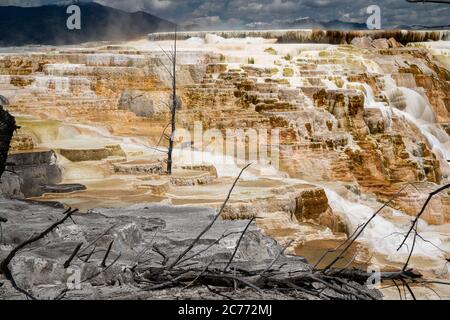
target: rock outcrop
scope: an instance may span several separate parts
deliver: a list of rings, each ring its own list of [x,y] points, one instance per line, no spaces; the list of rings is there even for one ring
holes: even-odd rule
[[[60,154],[69,160],[73,162],[89,161],[94,160],[101,160],[105,159],[109,157],[125,157],[125,154],[120,145],[108,145],[101,148],[72,149],[68,149],[62,148],[57,150]]]
[[[164,110],[159,110],[155,108],[154,102],[151,96],[150,97],[144,92],[136,90],[129,91],[125,90],[120,97],[118,104],[119,110],[127,110],[133,112],[136,116],[141,117],[145,117],[149,118],[153,116],[158,113],[160,113]]]
[[[55,153],[51,150],[31,150],[33,151],[14,152],[10,153],[8,157],[6,169],[9,175],[2,177],[2,193],[5,195],[24,197],[28,198],[42,195],[45,191],[45,186],[60,183],[62,179],[62,172],[57,162]]]
[[[9,114],[10,113],[3,109],[3,105],[9,102],[2,96],[0,96],[0,179],[6,169],[8,153],[10,148],[11,141],[14,133],[17,128],[15,118]]]
[[[385,39],[387,38],[372,39],[370,36],[364,36],[366,37],[361,37],[355,38],[351,41],[351,45],[361,49],[382,49],[399,48],[404,46],[394,38]]]

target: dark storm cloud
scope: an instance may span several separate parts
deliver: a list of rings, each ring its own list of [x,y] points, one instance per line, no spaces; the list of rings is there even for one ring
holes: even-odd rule
[[[238,26],[251,22],[270,22],[277,20],[295,19],[302,17],[309,17],[321,20],[341,20],[359,22],[364,22],[367,18],[366,7],[375,4],[381,7],[383,28],[409,24],[438,25],[445,25],[449,23],[450,11],[450,5],[444,4],[419,3],[417,4],[409,3],[405,0],[268,0],[126,0],[95,0],[96,2],[129,11],[143,10],[162,17],[178,22],[204,22],[205,24]],[[6,5],[10,4],[21,5],[35,5],[62,2],[57,0],[0,0],[0,4]]]

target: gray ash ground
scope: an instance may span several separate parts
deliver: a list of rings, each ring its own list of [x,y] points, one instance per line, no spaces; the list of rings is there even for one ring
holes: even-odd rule
[[[314,299],[314,297],[294,290],[287,291],[265,290],[258,291],[251,288],[234,288],[207,287],[196,283],[188,286],[155,290],[143,290],[143,285],[137,282],[130,269],[162,268],[163,255],[151,249],[155,246],[169,258],[169,263],[188,247],[214,218],[215,210],[201,207],[144,204],[120,209],[96,209],[86,214],[78,213],[61,225],[45,238],[21,250],[11,262],[10,269],[19,287],[31,293],[38,299],[54,299],[58,297],[80,300],[91,299],[107,300],[114,299],[229,299]],[[8,220],[3,225],[2,244],[0,248],[0,260],[4,259],[14,247],[36,235],[63,218],[64,209],[59,205],[46,205],[34,202],[0,198],[0,216]],[[231,258],[237,242],[249,221],[228,221],[219,219],[186,257],[201,253],[193,258],[179,264],[180,268],[196,268],[201,270],[209,264],[211,269],[222,270]],[[253,222],[243,237],[230,269],[261,273],[276,259],[282,249],[274,240],[263,235]],[[286,274],[297,271],[309,271],[311,267],[304,258],[282,255],[272,267]],[[0,275],[0,299],[27,299],[24,295],[15,290],[7,279]],[[61,296],[76,268],[80,271],[81,286],[78,290],[70,290]],[[80,242],[82,247],[68,269],[63,266]],[[101,265],[108,247],[114,239],[113,245],[106,261],[106,266],[117,260],[115,264],[105,269]],[[330,292],[329,297],[344,298],[336,293]],[[92,252],[88,262],[83,261]]]

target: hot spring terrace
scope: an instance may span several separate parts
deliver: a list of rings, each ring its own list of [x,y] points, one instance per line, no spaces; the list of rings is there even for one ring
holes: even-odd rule
[[[355,38],[368,36],[374,39],[389,38],[393,38],[400,43],[405,44],[412,42],[437,41],[446,41],[450,40],[450,30],[329,30],[307,29],[294,29],[290,30],[235,30],[213,31],[200,31],[178,32],[176,37],[180,40],[185,40],[194,37],[205,38],[207,34],[214,34],[226,39],[235,38],[253,38],[276,39],[278,43],[316,43],[339,44],[349,43]],[[174,32],[162,32],[160,33],[152,33],[148,35],[148,39],[152,41],[174,40]]]

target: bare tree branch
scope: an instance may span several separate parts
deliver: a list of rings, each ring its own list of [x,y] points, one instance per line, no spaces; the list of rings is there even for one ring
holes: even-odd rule
[[[170,54],[166,51],[163,49],[161,45],[159,45],[159,47],[163,52],[169,60],[171,63],[172,65],[175,61],[174,60],[173,52],[170,53]]]
[[[254,216],[248,223],[243,231],[240,236],[236,245],[233,253],[230,259],[224,269],[223,272],[226,272],[228,268],[234,259],[236,254],[238,250],[242,240],[245,234],[252,223],[254,222],[255,218]]]
[[[156,245],[153,245],[153,248],[152,248],[154,252],[158,253],[163,259],[164,260],[160,263],[164,266],[166,265],[169,259],[167,255]]]
[[[225,208],[225,207],[229,200],[234,189],[243,173],[251,164],[249,164],[243,168],[240,172],[238,176],[235,180],[230,190],[229,191],[227,196],[219,211],[217,213],[214,218],[208,226],[204,229],[201,232],[191,244],[182,252],[178,258],[176,258],[174,262],[170,264],[168,268],[170,269],[177,265],[180,261],[186,254],[192,250],[192,249],[206,232],[208,232],[220,216]]]
[[[73,252],[69,258],[64,264],[64,268],[67,269],[70,265],[74,258],[77,254],[81,248],[83,244],[84,243],[79,243],[76,247]]]
[[[102,238],[117,226],[117,224],[115,224],[113,225],[107,229],[97,237],[85,247],[79,252],[82,253],[86,250],[92,246],[93,246]]]
[[[271,264],[267,266],[267,267],[261,274],[262,277],[266,272],[270,271],[270,270],[284,253],[287,249],[288,248],[291,246],[294,241],[295,240],[290,240],[279,252],[275,259],[271,262]]]
[[[105,268],[106,266],[106,262],[112,248],[114,241],[115,240],[111,241],[105,254],[101,264],[101,267]]]
[[[68,219],[75,213],[79,210],[77,209],[73,210],[71,209],[67,209],[64,214],[65,214],[64,218],[56,222],[39,234],[30,238],[29,240],[23,242],[13,249],[8,255],[0,264],[0,272],[4,275],[6,279],[10,281],[13,287],[18,291],[25,295],[32,300],[37,300],[34,296],[25,290],[21,289],[16,283],[11,271],[9,268],[10,263],[17,253],[23,249],[27,246],[32,244],[44,238],[60,225],[64,223]]]
[[[181,264],[194,258],[207,251],[212,247],[217,244],[224,239],[230,236],[235,234],[239,234],[241,232],[229,232],[231,233],[224,234],[219,238],[217,239],[207,247],[205,249],[201,250],[194,254],[183,259],[178,263]]]
[[[325,271],[329,269],[334,265],[337,263],[353,244],[361,235],[367,227],[372,221],[382,210],[390,205],[406,188],[412,185],[413,184],[409,183],[404,186],[394,195],[387,202],[383,204],[381,208],[374,213],[369,219],[360,229],[353,238],[345,247],[340,253],[323,271]]]
[[[440,193],[449,188],[450,188],[450,184],[448,184],[430,193],[423,206],[421,210],[412,223],[412,224],[403,241],[397,250],[398,251],[401,249],[406,242],[409,236],[414,229],[419,220],[425,211],[429,203],[434,196]]]
[[[172,57],[173,57],[172,62],[173,71],[172,72],[172,98],[171,121],[171,133],[169,141],[168,155],[167,160],[167,172],[170,176],[172,174],[173,160],[174,136],[176,129],[176,122],[177,100],[177,89],[176,76],[177,54],[177,30],[175,26],[175,32],[173,52]]]

